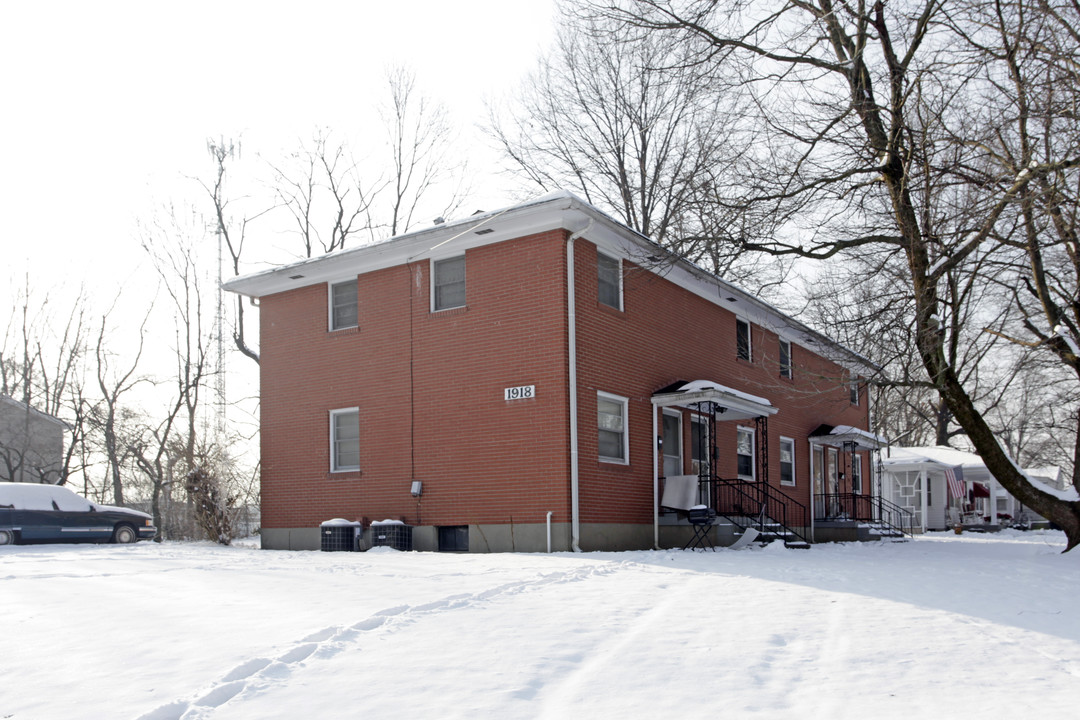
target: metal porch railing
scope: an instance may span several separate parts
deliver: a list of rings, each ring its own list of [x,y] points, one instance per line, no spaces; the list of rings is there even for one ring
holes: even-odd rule
[[[883,498],[855,493],[826,493],[814,495],[815,516],[823,520],[846,520],[870,523],[877,523],[894,532],[904,535],[913,536],[915,521],[913,513]]]
[[[749,527],[755,528],[763,540],[780,539],[787,545],[809,546],[809,539],[804,535],[809,525],[809,511],[804,505],[764,482],[753,482],[736,479],[711,478],[700,480],[704,495],[710,499],[710,504],[718,514],[745,531]]]

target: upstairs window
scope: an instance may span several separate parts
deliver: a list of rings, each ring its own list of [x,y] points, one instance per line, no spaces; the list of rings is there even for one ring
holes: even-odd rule
[[[466,257],[462,256],[434,262],[432,276],[433,294],[432,305],[433,311],[437,311],[466,306]]]
[[[749,481],[756,480],[754,452],[754,430],[750,428],[738,427],[736,451],[737,459],[737,472],[739,479]]]
[[[617,310],[622,310],[621,285],[621,261],[598,252],[597,258],[598,276],[598,299],[600,303],[607,305]]]
[[[750,324],[747,320],[736,319],[736,337],[737,359],[751,361],[751,341]]]
[[[779,442],[780,460],[780,484],[787,486],[795,486],[795,444],[793,439],[781,437]]]
[[[791,343],[783,338],[779,339],[779,369],[781,378],[792,379],[792,367]]]
[[[860,395],[859,384],[857,380],[854,380],[849,383],[849,391],[850,401],[852,405],[859,405],[860,401]]]
[[[358,284],[355,278],[348,281],[332,284],[330,288],[330,330],[336,330],[358,326]]]
[[[627,399],[622,397],[599,392],[597,398],[599,460],[626,464],[628,460],[627,445]]]
[[[330,414],[330,442],[331,472],[353,471],[359,469],[360,450],[359,445],[359,412],[357,407],[337,410],[332,410]]]

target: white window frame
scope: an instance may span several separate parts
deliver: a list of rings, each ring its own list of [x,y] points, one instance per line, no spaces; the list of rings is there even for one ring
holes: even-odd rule
[[[597,398],[621,404],[622,426],[622,446],[624,457],[622,458],[604,456],[599,454],[599,439],[598,442],[598,457],[601,462],[626,465],[629,465],[629,437],[628,406],[628,398],[608,393],[601,391],[597,391]],[[601,430],[598,418],[598,433]]]
[[[351,472],[360,470],[359,460],[355,466],[337,466],[336,437],[337,421],[339,417],[346,415],[355,414],[357,417],[357,423],[359,426],[359,407],[353,407],[330,410],[329,417],[330,418],[329,427],[330,472]],[[360,441],[358,436],[357,441],[357,454],[359,459]]]
[[[328,293],[328,330],[332,332],[334,331],[358,327],[359,313],[358,303],[359,305],[358,288],[357,286],[358,280],[355,276],[350,279],[346,279],[341,281],[327,283]],[[334,309],[334,289],[339,286],[350,284],[357,290],[356,307],[356,322],[350,325],[335,326]]]
[[[597,258],[598,302],[601,304],[619,311],[623,311],[623,277],[622,258],[597,250]],[[616,263],[617,305],[615,306],[609,304],[600,299],[599,286],[599,266],[601,257]]]
[[[752,334],[752,325],[749,320],[740,317],[736,317],[736,358],[744,360],[751,363],[753,359]],[[739,331],[740,325],[745,325],[746,329],[747,343],[746,341],[747,353],[746,357],[742,357],[739,351]]]
[[[432,258],[430,262],[430,307],[432,313],[439,312],[467,307],[468,288],[466,255],[463,252],[458,254],[436,258]],[[436,307],[436,266],[446,261],[456,260],[461,259],[465,264],[465,299],[462,304],[445,307]]]
[[[685,459],[683,453],[683,420],[682,413],[676,410],[665,408],[661,414],[665,417],[670,417],[676,419],[678,423],[678,431],[676,441],[676,454],[671,454],[669,446],[666,436],[666,431],[662,421],[661,426],[664,439],[663,448],[663,461],[665,476],[670,475],[667,471],[668,458],[677,459],[679,466],[672,475],[682,475]]]
[[[736,439],[736,474],[739,479],[751,482],[756,482],[756,433],[754,428],[743,426],[737,426]],[[738,473],[738,458],[740,454],[738,451],[738,443],[739,435],[744,432],[749,434],[750,438],[750,447],[751,475],[748,476]]]
[[[781,468],[780,483],[783,486],[794,487],[797,485],[796,470],[796,444],[794,439],[783,436],[779,437],[780,464]],[[784,482],[783,475],[782,471],[783,463],[782,456],[784,443],[790,444],[791,454],[791,482]]]
[[[780,337],[778,342],[780,354],[779,361],[780,377],[787,379],[793,379],[793,368],[792,345],[790,341]],[[787,361],[786,366],[783,361],[785,346],[786,348]]]
[[[856,377],[849,382],[849,399],[851,404],[857,406],[860,404],[860,394],[859,381]]]

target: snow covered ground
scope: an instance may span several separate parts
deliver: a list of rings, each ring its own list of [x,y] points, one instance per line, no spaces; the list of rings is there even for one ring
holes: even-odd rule
[[[799,551],[777,547],[711,553],[682,551],[537,555],[454,555],[377,550],[366,553],[278,552],[175,543],[128,546],[0,547],[0,718],[27,720],[54,718],[550,718],[737,717],[742,718],[1075,717],[1080,698],[1080,551],[1061,556],[1062,533],[1005,531],[997,535],[933,535],[902,544],[836,544]]]

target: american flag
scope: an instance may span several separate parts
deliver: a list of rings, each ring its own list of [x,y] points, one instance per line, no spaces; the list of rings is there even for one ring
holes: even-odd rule
[[[945,476],[950,496],[961,500],[966,498],[966,494],[963,479],[963,471],[959,465],[954,467],[950,467],[945,470]]]

